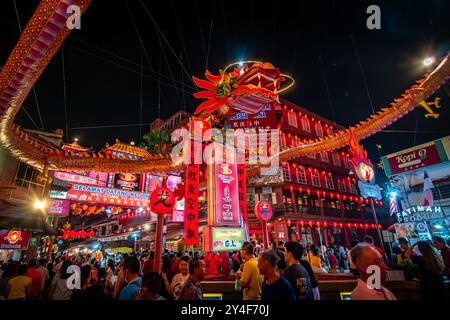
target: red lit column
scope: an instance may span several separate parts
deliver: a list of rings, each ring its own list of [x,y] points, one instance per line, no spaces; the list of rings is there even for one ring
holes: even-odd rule
[[[291,188],[291,194],[293,205],[294,214],[297,214],[298,213],[297,204],[295,193],[295,190]]]
[[[320,192],[317,192],[318,202],[319,200],[320,215],[323,216],[324,216],[324,209],[323,205],[322,198],[320,195]]]
[[[341,230],[342,234],[343,232],[344,240],[347,246],[351,245],[350,244],[349,227],[344,225],[342,229]]]

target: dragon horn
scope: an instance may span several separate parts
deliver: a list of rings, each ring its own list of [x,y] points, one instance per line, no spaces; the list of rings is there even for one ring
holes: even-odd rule
[[[205,74],[206,78],[210,81],[216,83],[220,83],[224,77],[225,76],[219,75],[213,75],[208,69]]]
[[[210,91],[216,91],[216,86],[212,83],[208,81],[199,79],[195,77],[193,77],[193,80],[196,85],[201,88],[206,89]]]
[[[194,92],[194,97],[200,99],[200,98],[211,99],[215,99],[216,97],[216,96],[213,92],[209,91],[200,91],[195,93]]]
[[[209,108],[216,105],[216,104],[220,103],[222,103],[217,100],[209,100],[200,104],[197,108],[194,113],[196,115]]]

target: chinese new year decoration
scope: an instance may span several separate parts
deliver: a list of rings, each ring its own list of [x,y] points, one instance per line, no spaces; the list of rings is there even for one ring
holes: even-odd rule
[[[157,188],[152,192],[150,197],[151,211],[158,214],[168,214],[172,212],[176,203],[174,193],[170,189],[166,188]]]
[[[375,175],[373,166],[370,160],[367,156],[367,152],[359,143],[355,138],[351,129],[349,131],[350,140],[349,141],[349,145],[350,163],[354,172],[359,178],[361,180],[367,183],[374,184],[375,180]]]
[[[22,236],[21,231],[12,230],[8,232],[7,236],[4,237],[4,240],[7,240],[10,244],[14,244],[22,240]]]
[[[71,230],[61,229],[59,230],[63,233],[62,238],[64,240],[73,239],[77,239],[81,238],[84,239],[88,237],[92,237],[96,234],[94,233],[96,232],[92,231],[87,232],[83,230],[79,231]]]

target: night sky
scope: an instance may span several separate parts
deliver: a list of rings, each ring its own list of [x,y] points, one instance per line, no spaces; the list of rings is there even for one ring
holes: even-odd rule
[[[81,144],[99,149],[107,142],[113,143],[115,139],[139,142],[140,132],[145,133],[149,123],[159,116],[164,119],[178,110],[193,111],[200,102],[191,96],[196,89],[188,75],[202,77],[206,68],[215,73],[231,62],[245,60],[270,61],[283,72],[292,75],[296,80],[296,85],[281,97],[346,126],[367,118],[372,112],[371,103],[376,112],[398,97],[428,70],[420,63],[427,56],[443,57],[450,49],[450,1],[284,1],[203,1],[94,0],[81,20],[81,30],[73,30],[64,44],[69,139],[78,138]],[[450,106],[448,94],[442,89],[436,95],[442,97],[441,117],[437,120],[425,119],[423,109],[419,108],[387,129],[403,132],[382,132],[364,141],[374,165],[380,160],[375,144],[382,144],[381,155],[445,136],[449,134]],[[62,55],[61,49],[36,84],[36,93],[45,131],[66,127],[64,105]],[[3,65],[19,37],[19,32],[13,0],[2,0],[0,6],[0,65]],[[21,110],[16,121],[28,128],[42,127],[32,91],[24,104],[35,124]],[[366,8],[372,4],[380,5],[382,18],[381,30],[368,30],[366,26]],[[27,23],[39,1],[17,0],[17,7],[22,27]],[[121,126],[139,124],[141,61],[143,62],[143,126]],[[356,53],[358,54],[367,84],[369,99]],[[82,127],[93,127],[119,125],[121,127],[76,129]]]

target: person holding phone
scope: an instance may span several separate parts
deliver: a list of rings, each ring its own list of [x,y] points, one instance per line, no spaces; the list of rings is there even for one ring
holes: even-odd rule
[[[423,299],[427,301],[445,301],[446,297],[446,291],[443,277],[443,273],[445,266],[443,259],[435,249],[426,241],[418,241],[408,249],[405,255],[406,259],[410,258],[415,265],[416,263],[419,267],[420,283]],[[415,251],[416,248],[418,252]]]

